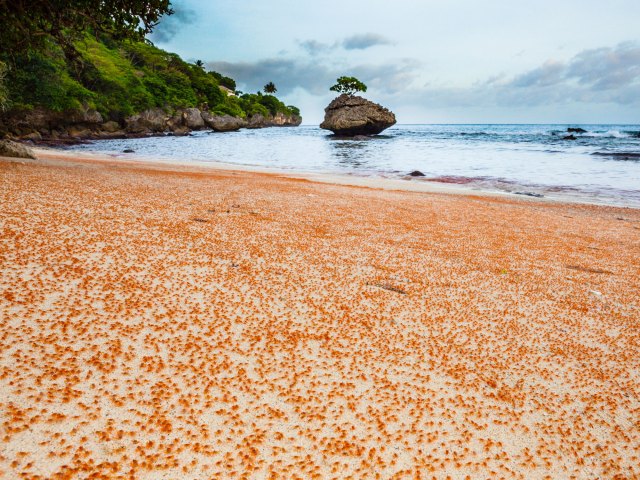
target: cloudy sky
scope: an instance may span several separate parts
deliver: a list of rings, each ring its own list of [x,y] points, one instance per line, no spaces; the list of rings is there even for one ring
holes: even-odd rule
[[[276,84],[280,98],[301,108],[305,124],[320,123],[325,105],[334,97],[328,89],[339,75],[355,75],[370,87],[365,96],[394,110],[400,123],[640,123],[640,2],[636,0],[530,0],[525,2],[509,0],[351,0],[325,0],[318,2],[299,0],[173,0],[175,15],[164,19],[150,38],[157,46],[180,54],[187,60],[201,59],[210,68],[237,79],[239,90],[254,92],[271,80]]]

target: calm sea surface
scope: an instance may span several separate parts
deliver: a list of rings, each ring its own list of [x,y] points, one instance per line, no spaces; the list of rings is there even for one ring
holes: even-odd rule
[[[568,125],[397,125],[376,137],[361,139],[340,139],[317,127],[274,128],[226,133],[196,132],[187,137],[156,137],[140,139],[108,140],[70,147],[75,150],[120,154],[124,157],[147,157],[181,161],[220,162],[285,170],[399,178],[405,178],[409,181],[433,181],[465,185],[469,188],[516,194],[540,195],[553,198],[576,198],[592,202],[640,208],[640,125],[580,125],[588,132],[575,134],[577,140],[566,140]],[[415,169],[425,174],[421,179],[405,177]],[[135,154],[121,154],[126,148],[135,149]]]

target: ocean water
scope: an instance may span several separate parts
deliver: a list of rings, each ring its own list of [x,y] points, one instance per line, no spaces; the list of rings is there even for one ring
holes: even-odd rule
[[[219,162],[287,171],[373,176],[419,181],[460,184],[466,188],[492,191],[510,195],[534,195],[560,199],[575,199],[588,202],[640,208],[640,125],[580,125],[588,132],[575,134],[577,140],[564,140],[568,125],[397,125],[374,137],[350,139],[334,137],[331,133],[312,126],[250,130],[226,133],[196,132],[186,137],[156,137],[120,140],[106,140],[70,147],[74,150],[101,152],[129,158],[156,158],[171,161]],[[406,175],[416,169],[426,176],[412,179]],[[122,154],[123,149],[134,149],[135,154]]]

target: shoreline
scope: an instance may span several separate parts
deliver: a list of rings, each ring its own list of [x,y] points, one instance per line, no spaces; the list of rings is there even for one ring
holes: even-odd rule
[[[391,178],[380,176],[362,176],[346,174],[312,172],[301,170],[293,170],[211,161],[166,159],[140,156],[131,157],[124,154],[107,154],[99,152],[84,152],[64,150],[47,147],[33,147],[34,152],[44,159],[56,159],[77,160],[88,159],[92,161],[113,162],[121,162],[125,164],[135,164],[189,169],[211,171],[219,170],[243,172],[250,172],[301,179],[327,184],[421,193],[436,193],[499,198],[518,201],[529,201],[546,203],[573,204],[636,210],[640,209],[640,206],[628,205],[619,205],[585,196],[566,193],[552,196],[547,194],[540,197],[486,188],[480,186],[443,182],[427,179],[418,179],[407,176],[403,178]]]

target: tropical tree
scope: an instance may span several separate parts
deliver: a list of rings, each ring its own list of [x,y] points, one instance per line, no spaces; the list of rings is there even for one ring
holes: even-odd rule
[[[60,44],[71,49],[71,44],[80,34],[89,30],[95,33],[107,33],[117,38],[129,38],[140,40],[155,27],[162,16],[172,14],[169,0],[132,0],[128,1],[116,0],[0,0],[0,53],[11,54],[45,46],[47,37],[51,37]]]
[[[269,94],[273,94],[277,92],[277,89],[274,83],[270,81],[270,82],[265,85],[263,89],[265,93]]]
[[[204,64],[202,60],[196,60],[195,62],[195,66],[199,67],[203,69],[204,69]]]
[[[330,91],[334,91],[343,94],[353,95],[357,92],[367,92],[367,86],[362,82],[356,78],[352,77],[343,76],[338,78],[335,85],[330,88]]]

